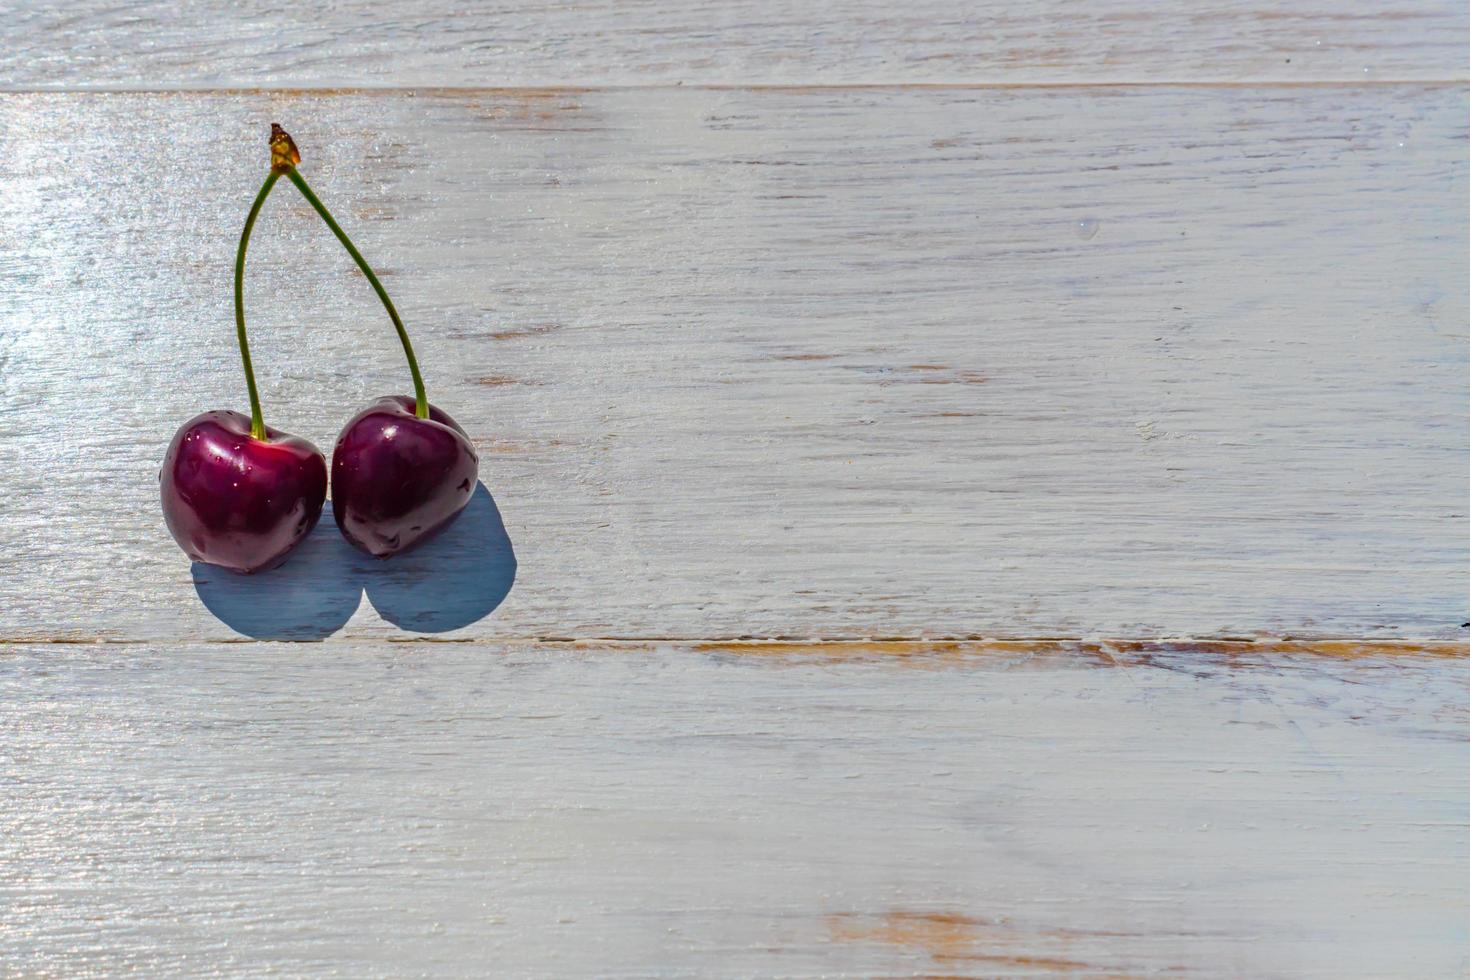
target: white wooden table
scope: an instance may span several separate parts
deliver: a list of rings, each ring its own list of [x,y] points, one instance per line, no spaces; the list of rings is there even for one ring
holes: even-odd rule
[[[90,1],[0,19],[0,976],[295,976],[1467,976],[1470,958],[1470,301],[1465,227],[1470,223],[1470,9],[1429,0],[1138,4],[990,2],[634,4],[104,4]],[[386,564],[353,557],[328,519],[284,569],[245,580],[190,566],[162,527],[155,474],[172,430],[199,410],[246,406],[229,308],[234,239],[264,168],[270,121],[297,136],[305,172],[377,266],[412,329],[432,396],[476,438],[486,491],[445,538]],[[369,288],[288,187],[269,202],[252,245],[246,296],[267,421],[329,448],[341,423],[373,396],[407,389],[396,341]]]

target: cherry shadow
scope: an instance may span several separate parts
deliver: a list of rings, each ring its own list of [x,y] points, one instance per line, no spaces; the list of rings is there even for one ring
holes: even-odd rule
[[[516,578],[517,560],[495,500],[483,483],[478,484],[469,504],[452,525],[431,540],[391,559],[374,562],[363,583],[369,600],[383,619],[409,632],[438,633],[466,627],[489,615],[507,598]]]
[[[363,575],[372,561],[349,546],[336,527],[330,501],[325,504],[319,523],[279,568],[251,575],[240,575],[212,565],[195,562],[191,569],[196,592],[208,611],[237,632],[256,639],[308,641],[321,640],[341,629],[356,611],[361,600]]]
[[[192,576],[199,599],[219,620],[245,636],[266,640],[320,641],[340,630],[358,609],[364,590],[375,609],[385,620],[409,632],[436,633],[462,628],[486,617],[504,601],[513,586],[517,568],[515,553],[494,498],[480,482],[464,512],[442,533],[410,551],[386,560],[375,560],[352,548],[338,532],[328,500],[317,526],[280,568],[246,577],[204,563],[193,563]]]

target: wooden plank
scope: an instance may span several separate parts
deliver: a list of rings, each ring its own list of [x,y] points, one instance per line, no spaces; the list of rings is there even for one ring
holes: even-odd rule
[[[500,975],[1002,975],[1457,976],[1468,960],[1470,660],[1217,657],[1194,649],[1107,661],[1013,648],[956,665],[946,657],[842,663],[800,654],[761,657],[673,648],[562,649],[423,644],[12,648],[0,656],[0,969],[20,975],[462,975],[488,965]]]
[[[0,499],[0,638],[200,639],[283,635],[281,623],[361,638],[465,626],[472,637],[996,636],[1281,634],[1456,638],[1467,615],[1467,369],[1463,88],[1259,90],[630,91],[358,96],[297,95],[11,96],[0,99],[7,154],[0,164],[0,457],[7,491]],[[380,268],[417,338],[433,398],[475,435],[496,504],[414,560],[354,562],[326,523],[309,551],[275,575],[245,581],[192,573],[162,527],[154,477],[172,430],[202,409],[245,406],[229,307],[233,241],[265,162],[262,134],[271,118],[295,128],[310,175]],[[246,286],[268,420],[330,449],[339,425],[370,398],[408,385],[391,329],[335,244],[288,187],[265,209]],[[172,146],[167,162],[149,162],[160,138]],[[449,613],[415,602],[444,595]]]
[[[844,0],[792,5],[761,0],[681,3],[465,3],[425,0],[389,5],[356,2],[321,5],[191,4],[187,17],[163,0],[79,0],[63,5],[20,5],[0,26],[0,85],[15,87],[122,86],[126,87],[704,84],[1007,83],[1185,81],[1463,79],[1470,60],[1470,16],[1462,5],[1435,0],[1385,0],[1368,6],[1349,0],[1201,0],[1143,5],[1125,0],[1045,0],[1022,4],[990,0],[921,0],[897,5]]]

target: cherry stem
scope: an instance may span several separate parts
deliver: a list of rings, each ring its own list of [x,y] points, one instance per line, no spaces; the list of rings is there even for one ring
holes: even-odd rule
[[[251,408],[251,436],[259,441],[267,437],[248,344],[243,303],[243,281],[245,260],[248,243],[259,212],[280,176],[274,169],[266,179],[255,199],[244,226],[237,250],[234,281],[234,304],[238,343],[242,359]]]
[[[386,291],[369,265],[350,239],[293,165],[284,171],[287,176],[336,236],[369,281],[393,322],[407,359],[415,390],[416,404],[415,414],[419,418],[429,418],[429,404],[419,367],[408,334],[400,317]]]

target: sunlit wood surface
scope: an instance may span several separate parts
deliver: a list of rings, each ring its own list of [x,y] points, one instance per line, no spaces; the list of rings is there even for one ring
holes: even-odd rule
[[[916,656],[798,649],[767,656],[682,648],[362,644],[11,649],[0,674],[7,805],[0,812],[5,960],[23,975],[284,975],[915,976],[1457,976],[1465,967],[1468,660],[1259,656],[1190,650],[930,650]]]
[[[293,3],[193,3],[183,8],[169,0],[74,0],[63,5],[21,5],[7,14],[0,60],[0,84],[25,87],[106,87],[487,85],[810,84],[1141,82],[1203,82],[1463,79],[1470,60],[1470,23],[1459,5],[1443,0],[1229,0],[1144,4],[1119,1],[912,0],[902,4],[847,0],[784,4],[761,0],[531,2],[527,0]]]
[[[881,10],[870,4],[438,8],[79,6],[70,14],[24,9],[0,31],[0,850],[0,976],[110,975],[1459,976],[1470,966],[1470,659],[1470,375],[1465,114],[1470,15],[1444,4],[1183,4],[1152,14],[1109,4],[923,4]],[[162,527],[155,474],[173,429],[203,409],[246,407],[229,306],[234,240],[266,164],[270,121],[295,134],[307,174],[381,272],[416,338],[431,396],[476,438],[485,486],[460,524],[427,548],[383,564],[354,556],[327,519],[284,569],[248,579],[190,566]],[[330,450],[339,426],[372,397],[408,388],[396,340],[367,285],[289,186],[269,202],[252,245],[246,299],[267,421]]]
[[[159,521],[156,468],[173,429],[201,410],[246,405],[233,339],[229,285],[237,227],[263,170],[267,122],[285,119],[303,147],[305,168],[378,264],[417,338],[432,396],[473,434],[519,570],[507,602],[462,637],[1250,636],[1255,634],[1456,638],[1470,613],[1466,317],[1463,89],[1406,87],[1296,89],[635,91],[334,95],[12,95],[0,99],[6,133],[4,396],[10,494],[0,540],[10,558],[0,630],[6,638],[227,639],[237,632],[196,599],[198,583]],[[370,398],[409,387],[397,341],[370,288],[290,187],[269,203],[252,249],[247,294],[268,421],[330,450],[339,426]],[[204,588],[270,597],[321,583],[323,572],[307,561],[257,581],[214,575]],[[427,559],[342,573],[435,588],[453,576]],[[399,636],[399,628],[355,602],[326,615],[349,638]],[[437,551],[484,550],[484,535],[449,536]],[[171,141],[162,161],[139,155],[155,138]],[[339,547],[328,522],[320,548]]]

